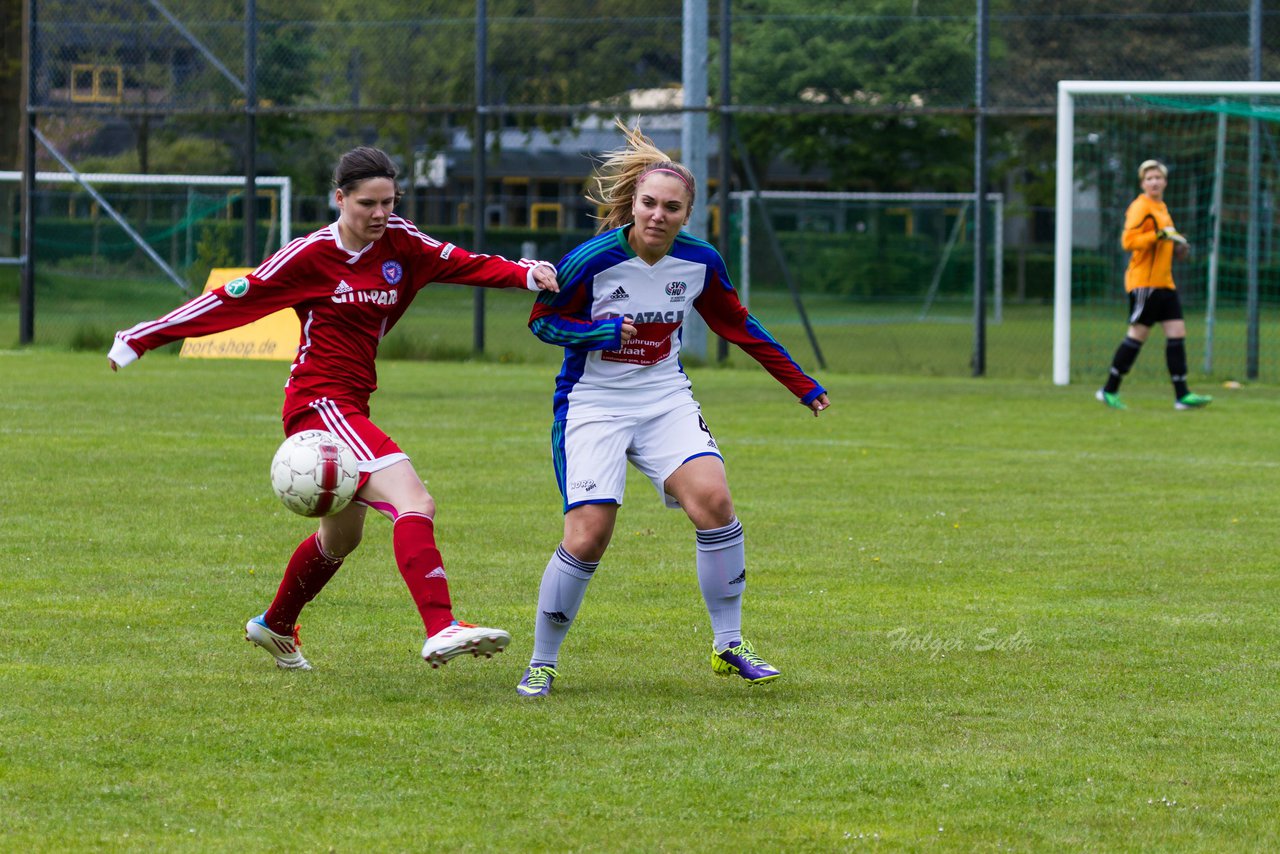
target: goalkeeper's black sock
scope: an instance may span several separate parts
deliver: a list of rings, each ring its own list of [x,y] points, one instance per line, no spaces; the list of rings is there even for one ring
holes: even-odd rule
[[[1143,342],[1126,336],[1114,355],[1108,378],[1104,387],[1104,391],[1111,394],[1117,393],[1124,375],[1130,371],[1140,352]]]
[[[1187,360],[1184,338],[1168,338],[1166,345],[1166,361],[1175,392],[1175,398],[1180,399],[1189,393],[1187,382]]]

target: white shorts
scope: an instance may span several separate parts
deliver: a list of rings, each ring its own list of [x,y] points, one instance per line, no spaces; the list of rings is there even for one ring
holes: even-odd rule
[[[697,401],[688,399],[668,411],[621,414],[609,417],[554,422],[552,435],[553,457],[558,485],[564,499],[564,511],[587,503],[622,503],[628,461],[649,478],[670,509],[680,508],[678,502],[664,491],[664,482],[684,463],[699,456],[710,455],[722,459],[715,440],[702,417]]]

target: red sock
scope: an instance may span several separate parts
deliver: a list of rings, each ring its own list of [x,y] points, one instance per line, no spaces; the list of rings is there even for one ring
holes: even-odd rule
[[[441,555],[435,544],[433,521],[427,516],[416,513],[406,513],[397,518],[393,527],[393,545],[398,567],[409,589],[422,618],[428,636],[433,635],[452,623],[454,619],[451,609],[451,601]]]
[[[314,534],[301,542],[288,564],[274,600],[266,612],[264,619],[269,629],[280,634],[291,634],[303,607],[319,593],[342,565],[342,559],[333,560],[324,555],[319,546],[318,534]]]

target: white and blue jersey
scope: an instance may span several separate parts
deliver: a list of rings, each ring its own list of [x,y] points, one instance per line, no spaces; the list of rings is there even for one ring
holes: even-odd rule
[[[561,291],[540,293],[530,318],[530,328],[543,342],[564,346],[564,360],[553,401],[556,422],[670,407],[692,398],[689,380],[679,360],[682,328],[688,311],[695,308],[713,332],[742,348],[806,405],[825,392],[818,382],[807,374],[739,301],[720,254],[708,243],[681,231],[667,255],[651,266],[635,254],[627,240],[629,225],[600,234],[567,254],[557,265]],[[623,316],[632,318],[637,334],[624,344],[620,339]]]

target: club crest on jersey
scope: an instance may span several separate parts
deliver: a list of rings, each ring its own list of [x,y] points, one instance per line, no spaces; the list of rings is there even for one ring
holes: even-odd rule
[[[246,295],[250,286],[248,280],[242,276],[229,282],[225,286],[225,292],[227,296],[234,298],[240,298]]]
[[[684,295],[687,290],[687,284],[682,281],[674,281],[669,283],[665,287],[665,293],[671,297],[672,302],[684,301]]]
[[[403,269],[400,263],[394,259],[383,263],[382,268],[382,275],[388,284],[395,285],[399,283],[403,275]]]

